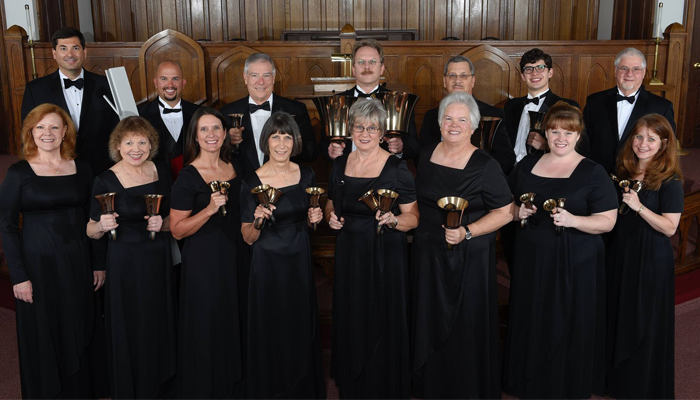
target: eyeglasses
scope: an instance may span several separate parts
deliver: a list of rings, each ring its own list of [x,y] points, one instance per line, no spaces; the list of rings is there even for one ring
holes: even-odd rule
[[[645,69],[641,67],[635,67],[631,68],[624,66],[620,67],[616,69],[626,75],[627,74],[631,71],[636,75],[641,74],[645,71]]]
[[[368,65],[373,67],[379,63],[378,60],[374,59],[366,60],[360,59],[355,61],[355,64],[361,67]]]
[[[368,134],[375,134],[379,132],[380,128],[376,126],[370,126],[366,127],[362,125],[358,124],[354,124],[352,128],[355,133],[362,133],[366,130]]]
[[[523,67],[521,71],[525,74],[531,74],[536,71],[538,72],[542,72],[548,67],[545,65],[539,65],[535,66],[531,66]]]
[[[464,73],[459,75],[455,74],[448,74],[443,76],[447,77],[450,80],[455,80],[458,78],[461,80],[465,80],[470,77],[474,76],[474,74],[466,74]]]

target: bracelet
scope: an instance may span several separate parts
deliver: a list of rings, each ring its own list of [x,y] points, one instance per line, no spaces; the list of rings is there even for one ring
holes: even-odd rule
[[[645,208],[646,207],[642,204],[638,210],[637,213],[638,214],[644,210]]]

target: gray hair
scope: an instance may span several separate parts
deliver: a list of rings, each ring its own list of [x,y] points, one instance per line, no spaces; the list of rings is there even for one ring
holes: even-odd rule
[[[382,137],[384,135],[386,128],[387,112],[382,102],[377,99],[359,99],[350,107],[348,120],[350,127],[354,126],[355,122],[359,120],[366,120],[377,124],[380,129],[381,135]]]
[[[638,49],[633,47],[629,47],[619,52],[616,56],[614,63],[614,67],[617,68],[622,58],[630,56],[635,56],[641,59],[643,69],[646,69],[647,65],[646,59],[643,53]]]
[[[271,57],[264,53],[256,53],[251,55],[246,59],[244,67],[244,74],[247,75],[248,71],[250,65],[257,62],[267,62],[271,65],[272,69],[272,74],[275,75],[276,71],[275,65]]]
[[[464,92],[453,92],[445,97],[440,103],[438,113],[438,124],[442,126],[442,122],[446,108],[450,105],[457,103],[466,106],[469,110],[469,119],[472,130],[478,128],[481,117],[476,101],[472,95]]]
[[[449,59],[444,68],[444,75],[447,75],[448,71],[448,66],[452,63],[459,63],[464,62],[468,63],[471,75],[474,76],[475,74],[474,66],[472,62],[469,58],[462,55],[458,55]]]

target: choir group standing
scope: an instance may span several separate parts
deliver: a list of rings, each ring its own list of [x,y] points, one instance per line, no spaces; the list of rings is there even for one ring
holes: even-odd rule
[[[248,58],[243,76],[250,95],[217,111],[181,100],[185,80],[178,63],[161,62],[154,81],[159,98],[140,106],[141,117],[130,117],[118,122],[90,97],[107,83],[82,68],[86,52],[81,33],[63,28],[52,39],[59,71],[27,85],[23,106],[22,160],[11,167],[0,189],[0,228],[16,299],[22,392],[24,397],[104,397],[100,363],[107,363],[111,398],[326,398],[309,230],[324,219],[337,234],[334,271],[331,374],[343,398],[499,398],[502,391],[523,398],[587,398],[594,394],[626,398],[673,398],[673,253],[669,237],[675,232],[684,203],[671,105],[642,87],[646,64],[640,52],[628,48],[615,59],[616,88],[590,96],[583,114],[574,102],[552,95],[547,82],[553,73],[551,58],[536,48],[522,56],[520,68],[529,96],[510,100],[502,112],[471,96],[476,77],[472,62],[457,55],[445,67],[444,85],[448,93],[437,109],[428,111],[419,140],[413,122],[406,136],[384,139],[386,109],[375,97],[384,68],[382,46],[371,40],[358,42],[352,54],[357,86],[343,95],[369,98],[354,102],[348,115],[353,144],[315,141],[304,105],[274,94],[275,65],[265,53]],[[496,272],[496,233],[500,228],[512,280],[504,355],[500,348]],[[317,186],[314,171],[302,163],[316,158],[319,152],[332,163],[325,210],[309,206],[308,191]],[[478,149],[471,140],[483,115],[506,117],[489,149]],[[446,229],[438,200],[449,195],[468,201],[459,227]],[[357,199],[380,189],[396,198],[392,206],[380,212]],[[529,111],[546,112],[541,133],[529,130]],[[114,193],[114,212],[104,213],[97,196]],[[148,210],[143,196],[161,195],[160,211]],[[104,318],[96,292],[104,284]],[[242,123],[232,129],[230,117],[240,112]],[[405,160],[418,164],[415,180]],[[409,254],[407,232],[414,234]],[[275,201],[257,201],[266,195]]]

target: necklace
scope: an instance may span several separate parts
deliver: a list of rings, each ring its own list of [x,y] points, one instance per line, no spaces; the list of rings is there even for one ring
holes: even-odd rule
[[[60,173],[60,167],[63,161],[62,159],[61,159],[55,170],[55,173],[58,174]]]
[[[121,168],[124,173],[135,183],[141,185],[151,182],[150,178],[146,172],[142,175],[141,175],[137,173],[135,175],[128,171],[124,164],[121,164]]]

